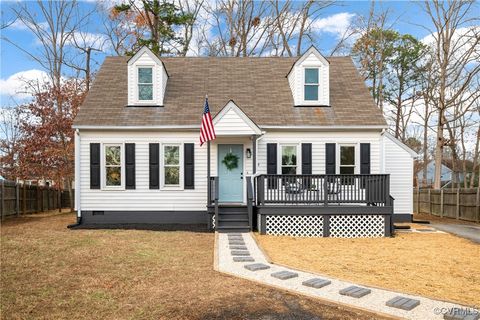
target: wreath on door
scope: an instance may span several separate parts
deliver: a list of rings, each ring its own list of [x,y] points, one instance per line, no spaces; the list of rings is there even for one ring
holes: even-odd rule
[[[237,168],[238,166],[239,157],[231,152],[227,153],[222,161],[222,162],[226,167],[230,171]]]

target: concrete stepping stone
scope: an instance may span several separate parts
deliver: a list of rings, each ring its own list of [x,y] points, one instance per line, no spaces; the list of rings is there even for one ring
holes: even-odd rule
[[[387,306],[408,311],[411,310],[419,305],[420,305],[420,301],[415,299],[412,299],[400,296],[396,296],[388,301],[386,303]]]
[[[250,256],[234,256],[233,259],[234,262],[253,262],[256,260]]]
[[[293,278],[298,277],[298,273],[293,272],[285,270],[283,271],[276,272],[271,274],[272,277],[282,280],[285,280]]]
[[[231,240],[230,242],[229,240],[229,245],[243,245],[244,247],[245,243],[243,240],[242,240]]]
[[[480,318],[480,312],[470,311],[469,309],[457,308],[452,308],[448,311],[450,312],[445,313],[443,319],[448,320],[479,320]]]
[[[253,264],[245,265],[244,268],[250,271],[254,271],[265,270],[270,268],[271,267],[265,264],[260,263],[257,263]]]
[[[228,237],[228,240],[230,241],[239,240],[237,241],[242,241],[244,240],[243,237]]]
[[[232,256],[248,256],[250,255],[249,251],[242,250],[244,251],[236,250],[232,250],[231,253]]]
[[[332,281],[319,278],[312,278],[312,279],[302,282],[302,285],[309,287],[316,288],[316,289],[324,287],[331,284],[331,282]]]
[[[340,294],[343,295],[352,297],[356,298],[360,298],[371,293],[371,290],[369,289],[364,288],[356,286],[351,286],[349,287],[348,287],[339,291]]]
[[[231,245],[230,248],[232,250],[247,250],[249,249],[245,246],[239,245]]]
[[[229,233],[227,234],[230,238],[230,236],[242,236],[242,234],[240,233]]]

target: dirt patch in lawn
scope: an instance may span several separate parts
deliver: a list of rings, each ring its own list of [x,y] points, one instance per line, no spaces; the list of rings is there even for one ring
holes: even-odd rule
[[[421,214],[415,213],[413,217],[414,220],[427,221],[436,222],[436,223],[457,224],[465,224],[479,226],[480,224],[472,221],[460,220],[459,218],[459,220],[452,218],[441,217],[428,214]],[[429,225],[427,224],[423,224],[427,226]]]
[[[468,305],[480,306],[480,246],[469,241],[449,234],[437,233],[414,234],[400,233],[393,238],[369,238],[347,239],[325,238],[302,238],[267,236],[255,235],[259,243],[266,252],[273,262],[304,270],[320,273],[341,279],[355,282],[443,300],[448,300]]]
[[[10,219],[3,223],[1,233],[1,299],[0,307],[2,319],[30,319],[37,318],[60,319],[243,319],[310,319],[314,318],[331,319],[372,319],[378,316],[278,290],[216,272],[212,269],[214,233],[183,231],[106,230],[70,230],[65,227],[75,221],[74,213],[44,217],[31,217]]]

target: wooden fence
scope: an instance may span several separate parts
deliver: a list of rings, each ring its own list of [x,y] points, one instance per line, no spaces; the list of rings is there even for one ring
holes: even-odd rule
[[[70,207],[70,200],[68,191],[61,191],[49,187],[31,186],[17,183],[5,180],[0,180],[0,211],[1,219],[8,216],[34,213],[63,208]]]
[[[451,189],[420,189],[418,188],[414,190],[413,200],[414,198],[414,212],[431,214],[436,216],[452,218],[469,221],[480,222],[480,188],[475,188],[465,189],[461,188]]]

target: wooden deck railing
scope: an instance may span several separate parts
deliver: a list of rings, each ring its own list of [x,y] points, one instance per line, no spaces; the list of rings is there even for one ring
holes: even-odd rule
[[[324,206],[346,204],[385,206],[390,205],[390,196],[389,175],[383,174],[361,175],[272,175],[264,174],[256,177],[256,181],[257,205],[320,205]]]

